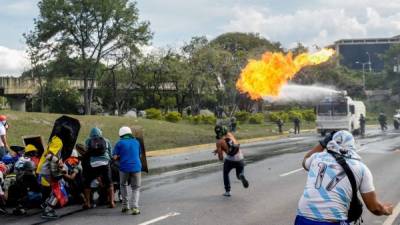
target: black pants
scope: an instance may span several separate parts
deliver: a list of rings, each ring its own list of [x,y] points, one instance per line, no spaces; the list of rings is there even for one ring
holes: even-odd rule
[[[240,178],[240,176],[244,176],[244,162],[243,160],[239,161],[234,161],[226,160],[224,161],[223,172],[223,176],[225,189],[228,193],[229,192],[231,188],[229,174],[232,169],[236,169],[236,175],[239,180]]]
[[[295,134],[299,134],[300,132],[300,125],[296,125],[296,123],[294,127],[294,132]]]
[[[90,188],[91,182],[95,179],[99,177],[101,177],[102,184],[107,188],[111,187],[112,183],[111,178],[111,172],[110,165],[103,165],[105,166],[94,167],[93,169],[93,167],[88,171],[84,172],[84,187],[86,188]]]

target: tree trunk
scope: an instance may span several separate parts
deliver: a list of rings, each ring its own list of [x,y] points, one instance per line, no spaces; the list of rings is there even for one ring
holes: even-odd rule
[[[85,115],[90,115],[90,110],[91,110],[90,106],[89,97],[89,92],[88,77],[89,76],[85,75],[84,80],[84,111]]]

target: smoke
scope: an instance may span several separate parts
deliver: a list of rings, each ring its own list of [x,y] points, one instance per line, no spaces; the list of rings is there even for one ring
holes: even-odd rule
[[[305,85],[287,84],[282,88],[280,93],[278,97],[264,97],[265,101],[277,103],[288,103],[292,102],[316,104],[324,98],[330,96],[340,93],[332,87],[321,86],[317,85]]]

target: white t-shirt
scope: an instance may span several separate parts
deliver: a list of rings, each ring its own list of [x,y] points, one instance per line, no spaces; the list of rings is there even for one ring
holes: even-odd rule
[[[342,167],[338,164],[333,156],[326,152],[323,152],[314,154],[306,160],[305,167],[309,169],[307,181],[303,194],[299,202],[298,207],[297,214],[304,217],[321,221],[334,220],[338,221],[347,220],[347,215],[352,195],[352,191],[351,184]],[[373,178],[371,172],[364,163],[359,160],[346,158],[347,163],[353,172],[355,177],[358,189],[362,193],[367,193],[375,190],[373,183]]]
[[[4,126],[5,125],[0,124],[0,136],[2,136],[6,135],[6,130]],[[1,138],[0,139],[0,147],[4,147],[4,144]]]

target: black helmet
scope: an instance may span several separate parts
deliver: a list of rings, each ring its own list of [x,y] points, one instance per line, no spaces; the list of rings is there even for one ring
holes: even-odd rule
[[[33,162],[31,161],[25,161],[23,167],[24,171],[33,171],[35,170],[35,166]]]
[[[214,129],[216,134],[216,138],[219,139],[223,136],[227,134],[228,132],[228,130],[226,126],[220,125],[216,125]]]

